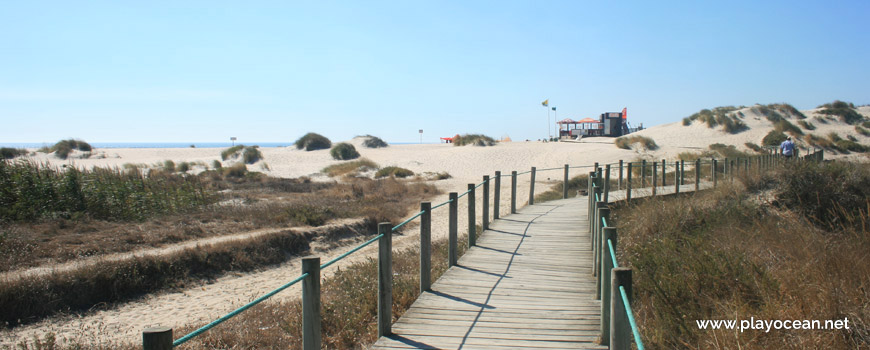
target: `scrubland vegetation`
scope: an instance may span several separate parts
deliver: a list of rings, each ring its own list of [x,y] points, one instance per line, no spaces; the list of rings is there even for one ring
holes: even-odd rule
[[[462,135],[455,135],[452,142],[454,146],[463,146],[467,145],[482,146],[493,146],[497,143],[494,139],[488,136],[479,134],[466,134]]]
[[[359,158],[360,154],[356,150],[354,146],[348,143],[338,143],[330,149],[330,154],[333,159],[340,160],[349,160]]]
[[[749,128],[740,119],[734,112],[738,110],[739,108],[731,106],[725,107],[717,107],[712,110],[704,109],[690,116],[683,119],[683,125],[686,126],[690,125],[697,120],[706,123],[709,128],[714,128],[719,125],[722,125],[723,130],[731,134],[736,134]]]
[[[635,135],[636,136],[625,136],[617,138],[614,142],[618,148],[627,149],[631,149],[633,145],[637,144],[641,149],[646,150],[654,150],[658,148],[658,146],[653,139],[647,137]]]
[[[864,122],[865,118],[856,111],[854,104],[837,100],[831,103],[824,104],[816,108],[821,108],[818,113],[837,117],[844,122],[851,125],[857,124]]]
[[[67,159],[70,154],[74,150],[78,150],[84,152],[90,152],[94,149],[91,145],[84,141],[75,139],[61,140],[51,147],[44,147],[39,151],[46,153],[54,153],[56,157],[63,159]]]
[[[437,193],[437,188],[428,184],[402,182],[392,178],[380,180],[352,179],[343,183],[316,183],[303,179],[277,179],[246,170],[242,163],[193,175],[173,173],[162,169],[153,169],[146,175],[135,165],[126,170],[58,168],[26,161],[0,161],[0,272],[112,253],[126,252],[199,238],[239,233],[256,229],[295,226],[320,226],[335,218],[357,218],[365,224],[361,231],[373,230],[376,222],[399,222],[415,204]],[[165,288],[177,288],[189,283],[218,276],[227,271],[245,271],[266,265],[282,262],[307,248],[307,238],[285,232],[253,242],[182,251],[171,255],[107,262],[88,268],[2,281],[0,285],[0,309],[4,310],[1,322],[11,325],[30,322],[59,311],[77,312],[107,306]]]
[[[25,149],[11,148],[7,147],[4,147],[0,148],[0,159],[13,159],[17,157],[26,155],[28,153]]]
[[[379,169],[374,176],[377,178],[389,177],[404,178],[409,177],[414,175],[414,172],[408,169],[403,168],[394,166],[390,166]]]
[[[680,349],[736,348],[747,349],[797,348],[838,349],[866,347],[870,339],[867,332],[870,313],[865,301],[870,299],[870,265],[865,263],[870,245],[870,189],[870,169],[867,165],[833,162],[821,164],[791,162],[782,168],[763,175],[742,176],[735,186],[722,181],[716,190],[673,198],[637,201],[616,209],[611,215],[619,230],[619,261],[633,268],[634,307],[647,348]],[[848,317],[851,330],[773,330],[769,331],[699,330],[694,321],[708,319],[747,319],[751,318],[770,320],[841,320]]]
[[[350,174],[352,175],[367,171],[376,170],[379,168],[378,164],[366,158],[362,158],[354,161],[338,163],[327,167],[321,171],[331,177],[341,176]]]
[[[230,160],[241,159],[244,164],[253,164],[263,159],[263,156],[259,149],[259,146],[255,145],[254,146],[236,145],[221,152],[221,159],[225,161]]]
[[[364,135],[365,139],[367,140],[363,141],[363,146],[367,147],[368,148],[379,148],[388,147],[388,143],[384,141],[380,138],[375,136],[369,135]]]
[[[301,150],[310,151],[324,149],[329,149],[332,145],[331,141],[326,137],[316,133],[310,132],[296,140],[294,144],[296,148]]]

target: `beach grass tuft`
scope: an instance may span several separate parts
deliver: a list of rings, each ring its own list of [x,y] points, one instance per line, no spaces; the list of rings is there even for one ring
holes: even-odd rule
[[[841,121],[851,125],[857,124],[862,122],[866,119],[862,115],[857,112],[853,103],[850,103],[837,100],[836,101],[818,106],[821,110],[817,113],[838,117]]]
[[[378,169],[378,165],[374,162],[366,158],[361,158],[354,161],[335,164],[328,166],[321,171],[331,177],[341,176],[357,172],[361,172]]]
[[[645,150],[654,150],[658,148],[658,146],[653,139],[643,136],[636,135],[634,136],[626,136],[620,137],[613,141],[618,148],[627,149],[631,149],[633,145],[637,145],[641,148]]]
[[[360,155],[357,151],[354,146],[348,143],[343,142],[334,145],[331,149],[330,153],[333,159],[340,160],[350,160],[355,159],[360,157]]]
[[[297,149],[308,151],[318,150],[325,149],[329,149],[332,145],[331,141],[327,138],[317,133],[310,132],[296,140],[294,144]]]
[[[369,135],[364,135],[363,137],[367,138],[363,141],[363,146],[367,147],[368,148],[378,148],[389,147],[388,143],[384,141],[380,138],[375,136]]]
[[[493,146],[497,143],[493,138],[485,135],[479,134],[464,134],[454,136],[453,141],[453,145],[456,146],[474,145],[475,146]]]
[[[375,177],[376,178],[390,177],[403,178],[409,177],[414,175],[414,172],[408,169],[395,166],[389,166],[380,169],[376,172]]]

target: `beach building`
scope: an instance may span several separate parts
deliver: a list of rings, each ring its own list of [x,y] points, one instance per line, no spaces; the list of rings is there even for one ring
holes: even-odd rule
[[[560,131],[559,133],[560,139],[578,139],[584,137],[594,137],[598,136],[617,137],[644,129],[641,123],[638,127],[631,127],[627,118],[627,108],[624,108],[622,112],[612,112],[602,113],[598,119],[586,118],[576,121],[569,118],[564,119],[557,122]]]

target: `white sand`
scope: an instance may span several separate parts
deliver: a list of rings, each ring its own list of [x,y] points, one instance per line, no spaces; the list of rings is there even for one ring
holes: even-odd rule
[[[435,182],[445,193],[430,199],[434,205],[447,200],[447,192],[465,192],[468,183],[479,183],[484,175],[491,175],[497,170],[508,176],[511,170],[525,171],[535,165],[538,169],[561,168],[557,170],[537,172],[536,193],[543,192],[562,179],[564,163],[576,166],[639,159],[673,159],[680,152],[705,150],[709,144],[722,143],[746,151],[745,142],[760,144],[762,138],[772,129],[771,122],[747,109],[742,110],[750,130],[733,135],[697,122],[690,126],[684,126],[679,122],[652,127],[637,133],[655,140],[661,149],[651,152],[619,149],[613,145],[611,138],[588,138],[579,143],[508,142],[492,147],[458,147],[448,144],[396,145],[380,149],[361,148],[359,139],[351,140],[363,157],[370,159],[382,166],[400,166],[418,173],[447,171],[453,178]],[[122,305],[112,310],[96,312],[82,317],[58,317],[0,334],[0,345],[8,345],[48,331],[56,332],[62,338],[94,339],[89,334],[96,333],[99,339],[140,342],[142,329],[149,326],[160,325],[177,327],[187,323],[203,324],[220,316],[297,276],[300,268],[298,258],[280,266],[251,274],[226,276],[210,284],[176,293],[161,293]],[[166,160],[210,163],[220,159],[221,148],[180,148],[176,149],[98,149],[106,158],[59,160],[49,155],[36,155],[35,160],[83,167],[100,166],[122,166],[126,163],[152,165]],[[332,181],[319,170],[338,161],[332,160],[327,150],[307,152],[289,148],[261,148],[265,161],[270,167],[269,176],[294,177],[307,176],[319,181]],[[854,135],[862,144],[870,145],[870,138],[857,134],[854,127],[835,121],[823,124],[815,120],[813,111],[803,111],[818,129],[811,133],[822,136],[835,131],[841,136]],[[447,206],[433,211],[433,238],[440,239],[447,237]],[[412,223],[395,241],[396,248],[417,244],[416,223]],[[518,207],[528,202],[529,175],[522,175],[518,182]],[[510,178],[502,178],[501,214],[509,212]],[[376,246],[372,245],[338,264],[342,266],[375,254]],[[459,203],[459,229],[462,234],[467,226],[467,200],[463,197]],[[344,247],[319,252],[325,261],[348,250]],[[299,287],[294,286],[274,298],[297,297]],[[838,157],[868,160],[863,154]],[[585,169],[570,169],[573,176],[590,170]],[[861,107],[860,112],[866,116],[870,115],[870,107]],[[477,203],[478,224],[482,208],[479,198]],[[248,169],[262,171],[259,164]],[[478,198],[482,197],[482,191],[477,189]],[[327,276],[333,267],[323,273]]]

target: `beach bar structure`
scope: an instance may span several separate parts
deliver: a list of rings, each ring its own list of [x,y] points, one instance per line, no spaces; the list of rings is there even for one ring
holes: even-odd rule
[[[642,129],[642,125],[636,128],[631,128],[628,123],[627,118],[627,108],[624,108],[622,112],[609,112],[601,114],[598,119],[586,118],[577,121],[567,118],[557,122],[560,129],[560,138],[564,138],[575,139],[581,137],[601,136],[614,137],[622,136]]]

